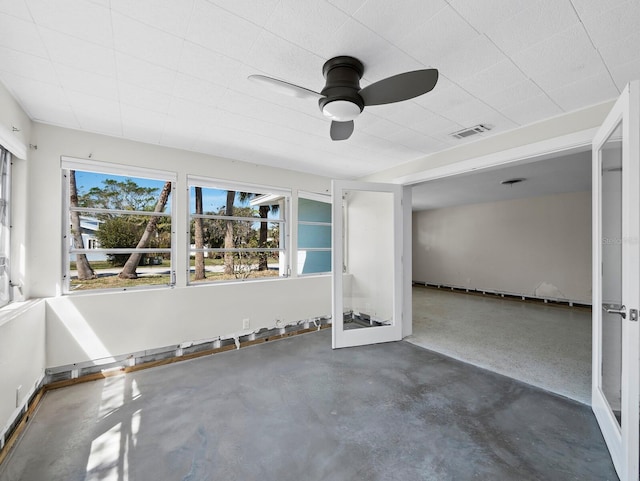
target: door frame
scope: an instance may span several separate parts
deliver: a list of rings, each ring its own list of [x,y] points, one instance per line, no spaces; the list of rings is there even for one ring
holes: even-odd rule
[[[407,188],[419,183],[498,167],[531,163],[560,155],[566,155],[579,152],[591,151],[593,140],[600,127],[594,127],[516,147],[510,148],[487,155],[459,160],[446,165],[395,177],[391,181],[402,185]],[[616,101],[602,103],[603,110],[610,111]],[[592,296],[592,306],[594,298]]]
[[[403,187],[403,248],[404,252],[403,261],[404,296],[403,303],[403,338],[413,333],[412,290],[412,186],[427,181],[458,175],[489,168],[535,162],[561,154],[566,155],[591,149],[591,143],[598,128],[589,128],[583,130],[504,150],[487,155],[465,159],[442,166],[396,177],[384,182],[399,184]],[[610,108],[614,102],[605,104]]]
[[[564,155],[591,150],[591,143],[598,128],[590,128],[584,130],[505,150],[492,154],[459,161],[439,167],[393,178],[389,182],[403,185],[404,235],[404,306],[403,338],[412,334],[412,234],[412,186],[423,182],[499,167],[537,162],[560,155]]]
[[[601,164],[597,152],[593,149],[593,161],[592,212],[599,212],[592,219],[593,241],[592,308],[593,350],[592,355],[592,408],[608,447],[618,475],[622,481],[635,481],[639,480],[638,449],[638,362],[639,330],[638,323],[622,318],[622,372],[634,369],[636,378],[629,381],[628,376],[623,375],[621,388],[622,396],[622,427],[617,421],[600,389],[602,374],[602,350],[600,340],[603,319],[601,305],[602,262],[601,203]],[[640,228],[640,218],[634,206],[640,205],[638,183],[640,179],[640,164],[631,160],[640,157],[640,122],[640,80],[627,85],[607,116],[594,138],[593,147],[602,146],[622,121],[623,132],[622,169],[622,246],[623,250],[622,271],[623,280],[622,289],[623,301],[628,309],[640,307],[640,274],[636,267],[640,261],[639,250],[637,246]],[[635,238],[635,248],[629,248],[633,243]]]
[[[405,268],[406,260],[403,255],[406,243],[405,214],[403,199],[404,187],[391,183],[377,183],[357,181],[332,180],[332,222],[333,226],[332,237],[332,345],[334,349],[339,348],[401,340],[405,331],[405,320],[412,320],[404,311],[407,297]],[[346,190],[380,193],[389,193],[393,195],[392,212],[393,261],[394,265],[392,303],[393,325],[375,327],[345,331],[343,327],[343,287],[344,245],[343,241],[344,231],[344,221],[348,222],[348,218],[344,218],[342,194]]]

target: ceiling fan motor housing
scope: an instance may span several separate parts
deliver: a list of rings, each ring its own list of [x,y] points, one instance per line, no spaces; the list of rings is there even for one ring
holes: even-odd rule
[[[326,80],[326,84],[321,93],[324,97],[319,100],[319,106],[324,115],[338,121],[347,121],[352,120],[360,114],[364,108],[364,101],[358,93],[360,89],[359,83],[364,71],[364,66],[359,60],[348,56],[340,56],[328,60],[323,66],[323,74]]]

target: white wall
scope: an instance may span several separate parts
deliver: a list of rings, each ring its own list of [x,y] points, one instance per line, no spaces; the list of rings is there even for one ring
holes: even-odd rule
[[[0,435],[5,431],[9,422],[13,420],[16,413],[16,399],[21,407],[27,401],[28,397],[43,374],[45,366],[45,342],[44,301],[35,301],[26,303],[14,304],[3,308],[0,314]]]
[[[261,327],[275,327],[277,319],[285,323],[331,314],[330,294],[331,284],[328,275],[295,279],[269,280],[230,284],[168,288],[61,297],[48,299],[46,314],[47,366],[58,366],[103,358],[191,341],[211,339],[218,336],[242,333],[242,319],[249,319],[251,328],[247,333]]]
[[[16,147],[22,150],[30,143],[32,123],[28,116],[6,88],[0,82],[0,138],[5,147],[11,150]]]
[[[345,282],[345,308],[350,307],[355,311],[365,313],[377,320],[389,320],[393,318],[394,273],[393,254],[393,231],[388,229],[380,230],[379,225],[393,225],[393,194],[385,192],[348,191],[345,199],[347,223],[345,235],[346,241],[347,274],[350,274],[350,282]]]
[[[16,400],[21,405],[28,400],[28,396],[43,374],[45,366],[45,341],[44,302],[33,301],[25,303],[15,303],[0,309],[0,436],[17,413]],[[0,82],[0,143],[14,152],[12,162],[11,223],[11,280],[14,285],[24,286],[27,281],[27,252],[26,248],[27,230],[27,213],[29,198],[27,188],[28,163],[26,159],[31,136],[32,122],[23,110]],[[15,152],[20,152],[20,157],[16,156]],[[22,386],[18,393],[17,386]]]
[[[283,279],[186,287],[187,256],[181,253],[186,252],[188,191],[185,177],[190,174],[314,192],[326,192],[330,185],[330,179],[236,161],[49,126],[35,123],[32,143],[39,145],[29,158],[29,260],[30,296],[52,298],[47,301],[47,366],[50,367],[175,344],[191,340],[208,339],[241,331],[243,318],[250,318],[251,331],[262,327],[274,327],[277,320],[288,322],[331,314],[330,277]],[[177,276],[176,287],[124,292],[92,293],[59,297],[62,287],[61,281],[62,195],[60,165],[60,156],[78,157],[176,172],[178,176],[175,192],[177,237],[178,248],[174,266]]]
[[[415,212],[413,216],[413,277],[415,281],[483,290],[492,290],[528,296],[560,298],[591,304],[591,192],[579,192],[532,198],[470,205]]]

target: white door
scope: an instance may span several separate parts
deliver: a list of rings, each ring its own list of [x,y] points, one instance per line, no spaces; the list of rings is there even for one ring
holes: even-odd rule
[[[640,379],[638,310],[640,306],[640,106],[640,82],[632,82],[625,89],[593,140],[593,352],[592,401],[593,409],[621,481],[639,481],[639,395],[638,386]]]
[[[402,187],[398,185],[345,181],[336,181],[332,183],[333,209],[333,255],[332,259],[333,301],[332,311],[333,321],[333,349],[337,348],[401,340],[402,336],[402,311],[403,297],[402,256],[403,236]]]

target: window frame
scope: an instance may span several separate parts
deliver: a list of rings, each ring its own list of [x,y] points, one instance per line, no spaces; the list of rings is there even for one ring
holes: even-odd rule
[[[4,269],[4,275],[0,283],[0,308],[5,306],[14,301],[13,297],[11,275],[11,216],[12,212],[11,195],[11,174],[13,158],[12,152],[0,145],[0,208],[5,214],[0,213],[0,268]]]
[[[214,285],[226,283],[268,281],[284,279],[291,276],[291,250],[289,246],[291,237],[291,203],[292,193],[290,189],[246,182],[238,182],[196,175],[187,175],[186,230],[187,235],[186,250],[186,286]],[[198,248],[192,247],[191,238],[191,224],[197,218],[217,220],[259,223],[278,223],[280,227],[279,248],[223,248]],[[191,256],[197,252],[214,253],[236,252],[240,253],[279,252],[279,275],[270,277],[245,278],[191,281]],[[279,199],[281,216],[277,219],[269,218],[233,216],[228,216],[216,214],[196,214],[191,212],[191,205],[192,199],[191,190],[196,187],[225,191],[264,193],[260,195],[271,195]]]
[[[328,204],[331,213],[332,199],[331,195],[303,191],[299,191],[297,198],[298,205],[296,210],[298,214],[296,221],[297,227],[296,244],[296,255],[299,260],[299,254],[301,250],[309,252],[329,252],[332,257],[333,253],[333,246],[325,247],[320,247],[306,248],[300,246],[300,241],[299,228],[301,225],[330,227],[330,234],[329,238],[331,243],[333,228],[333,219],[327,222],[315,221],[306,221],[300,220],[299,204],[299,200],[302,199]],[[333,274],[330,261],[328,271],[306,273],[296,272],[297,277],[321,276]],[[300,271],[300,264],[296,261],[297,270]]]
[[[61,273],[62,291],[63,295],[83,295],[95,293],[166,288],[176,287],[176,245],[177,241],[176,230],[176,193],[177,173],[173,172],[83,159],[61,156],[62,204],[62,269]],[[141,211],[81,207],[70,207],[70,170],[123,177],[134,179],[144,179],[165,182],[171,182],[170,201],[170,210],[163,212]],[[171,219],[170,248],[93,248],[86,246],[82,249],[75,248],[72,241],[73,237],[69,217],[72,210],[81,213],[107,213],[119,215],[135,215],[147,217],[167,217]],[[139,252],[146,254],[163,253],[170,255],[169,275],[169,282],[165,284],[153,284],[122,287],[115,287],[99,288],[76,291],[71,289],[70,261],[73,254],[129,254]]]

